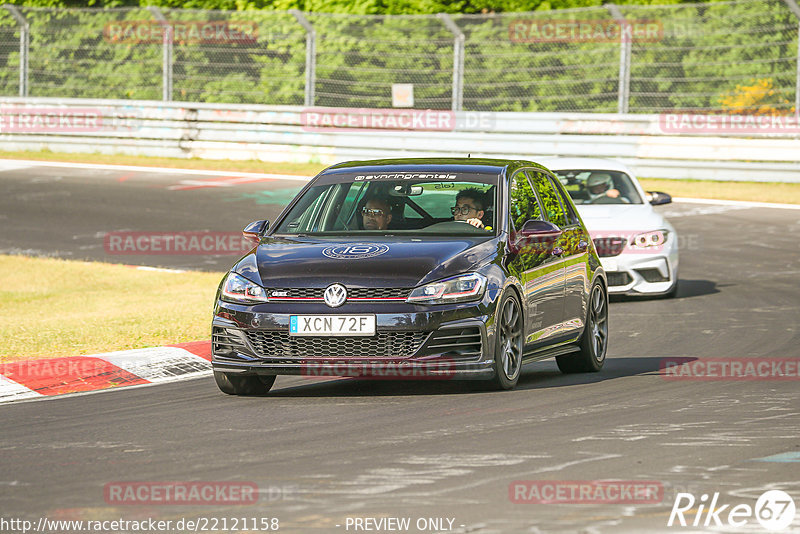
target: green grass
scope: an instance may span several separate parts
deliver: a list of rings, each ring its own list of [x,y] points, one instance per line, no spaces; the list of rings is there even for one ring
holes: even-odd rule
[[[251,160],[215,160],[136,156],[95,154],[60,153],[47,151],[0,151],[0,159],[14,159],[101,164],[125,165],[191,169],[287,174],[306,176],[313,176],[328,166],[318,163],[300,163],[266,162]]]
[[[800,204],[800,183],[779,183],[711,181],[655,179],[641,178],[640,181],[644,189],[667,192],[675,197],[688,197],[727,200],[738,200],[777,203]]]
[[[0,255],[0,363],[23,359],[80,355],[210,339],[210,328],[215,290],[224,273],[206,273],[194,272],[176,273],[144,271],[121,265],[18,256]]]

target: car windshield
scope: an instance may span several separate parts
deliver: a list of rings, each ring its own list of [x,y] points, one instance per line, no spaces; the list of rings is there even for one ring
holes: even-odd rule
[[[486,174],[422,173],[416,172],[409,174],[344,175],[323,176],[301,196],[282,220],[275,233],[291,235],[304,234],[325,235],[414,234],[425,235],[496,235],[495,212],[498,176]]]
[[[622,172],[606,170],[591,170],[581,169],[579,170],[564,170],[554,171],[576,205],[585,204],[644,204],[629,174]]]

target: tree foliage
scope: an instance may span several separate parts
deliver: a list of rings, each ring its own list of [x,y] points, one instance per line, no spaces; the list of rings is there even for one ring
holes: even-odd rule
[[[370,14],[412,14],[457,13],[521,12],[595,6],[602,5],[602,0],[456,0],[452,1],[440,0],[10,0],[8,3],[33,7],[104,7],[147,6],[152,5],[169,8],[212,10],[255,10],[259,9],[278,10],[298,9],[304,11],[326,13]],[[671,4],[680,3],[674,0],[618,0],[614,3],[622,5]]]
[[[370,0],[182,0],[101,0],[17,0],[30,28],[29,95],[92,98],[161,99],[163,44],[159,41],[133,42],[108,35],[109,24],[154,22],[154,15],[144,4],[157,5],[171,23],[206,21],[253,24],[259,29],[253,41],[216,43],[176,40],[172,47],[173,100],[210,102],[304,105],[306,84],[306,30],[287,9],[296,8],[304,11],[316,34],[315,106],[391,108],[393,83],[413,84],[415,108],[452,109],[455,36],[435,13],[454,12],[451,18],[464,34],[463,109],[483,111],[564,111],[617,112],[621,48],[619,39],[547,40],[530,38],[533,26],[562,21],[608,21],[612,12],[594,0]],[[738,109],[729,96],[745,88],[769,80],[761,98],[779,112],[791,111],[795,92],[798,20],[781,0],[763,0],[646,6],[617,1],[627,21],[652,21],[662,29],[657,38],[631,42],[630,111],[651,113],[674,109]],[[19,90],[19,29],[7,10],[0,9],[0,95],[16,95]],[[58,4],[62,9],[41,9]]]

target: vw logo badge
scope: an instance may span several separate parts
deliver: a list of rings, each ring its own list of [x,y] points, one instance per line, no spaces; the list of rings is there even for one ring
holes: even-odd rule
[[[332,284],[325,289],[324,296],[324,301],[328,306],[333,308],[341,306],[346,301],[347,295],[346,288],[340,284]]]

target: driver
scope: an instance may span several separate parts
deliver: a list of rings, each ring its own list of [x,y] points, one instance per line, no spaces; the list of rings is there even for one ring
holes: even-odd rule
[[[366,230],[386,230],[392,219],[390,204],[385,198],[378,197],[374,197],[367,201],[362,211],[363,228]]]
[[[587,203],[601,202],[604,198],[611,198],[615,199],[620,197],[620,191],[614,188],[613,180],[610,174],[606,173],[594,173],[587,179],[586,186],[588,191],[589,199]]]
[[[484,194],[476,188],[469,188],[460,191],[456,197],[456,205],[450,209],[455,221],[465,222],[478,228],[485,228],[482,219],[485,213],[485,209]]]

